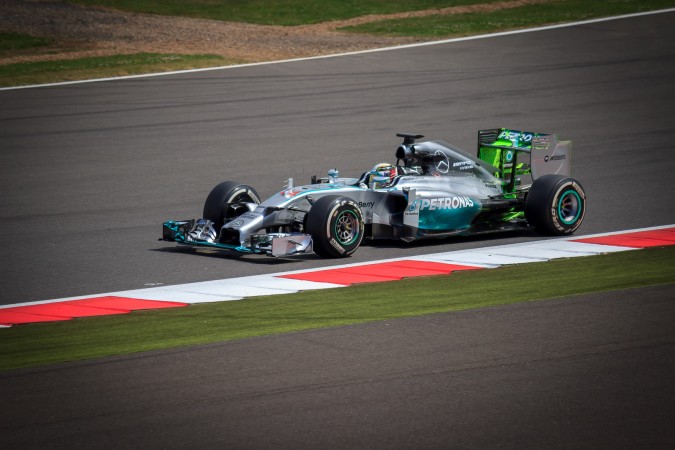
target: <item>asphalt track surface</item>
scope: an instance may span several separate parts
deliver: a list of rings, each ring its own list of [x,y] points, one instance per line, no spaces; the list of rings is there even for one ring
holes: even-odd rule
[[[557,29],[377,53],[168,76],[0,92],[2,159],[0,173],[3,280],[0,293],[1,304],[264,273],[344,263],[309,257],[293,260],[207,255],[157,241],[162,220],[197,217],[208,189],[225,178],[252,183],[264,197],[279,189],[288,176],[300,181],[337,166],[343,175],[357,175],[379,161],[392,161],[397,131],[417,132],[473,150],[478,129],[498,126],[555,132],[574,141],[574,174],[589,193],[589,212],[580,232],[585,234],[675,223],[672,142],[675,132],[675,14],[669,13]],[[3,441],[25,448],[146,447],[363,448],[534,447],[673,447],[673,288],[666,286],[282,336],[5,373],[1,376]],[[531,232],[407,245],[390,242],[361,248],[350,262],[542,239]]]

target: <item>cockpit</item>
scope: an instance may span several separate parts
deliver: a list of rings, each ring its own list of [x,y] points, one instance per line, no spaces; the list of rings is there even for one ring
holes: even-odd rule
[[[474,176],[492,178],[491,173],[495,168],[460,149],[442,141],[428,141],[416,144],[414,140],[424,136],[419,135],[396,134],[400,137],[404,137],[404,142],[398,148],[396,152],[397,166],[401,167],[403,172],[417,173],[423,175],[446,176]]]

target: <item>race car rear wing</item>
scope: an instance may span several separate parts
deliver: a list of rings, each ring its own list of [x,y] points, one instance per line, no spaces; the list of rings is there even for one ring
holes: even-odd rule
[[[558,174],[570,176],[571,172],[571,141],[560,141],[555,134],[545,134],[512,130],[504,128],[482,130],[478,131],[478,147],[477,154],[478,158],[490,164],[499,170],[492,175],[503,180],[507,191],[511,192],[515,188],[517,177],[521,175],[531,175],[533,181],[546,174]]]

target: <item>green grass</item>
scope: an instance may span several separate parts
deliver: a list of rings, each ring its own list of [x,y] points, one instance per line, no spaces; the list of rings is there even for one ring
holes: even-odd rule
[[[228,21],[273,25],[291,26],[345,19],[371,14],[385,14],[466,5],[495,3],[502,0],[285,0],[278,1],[262,0],[231,0],[225,1],[205,0],[67,0],[72,3],[104,6],[122,10],[158,14],[196,17]],[[671,0],[610,0],[599,2],[584,0],[562,0],[542,5],[530,5],[515,9],[513,14],[503,12],[470,14],[422,19],[412,19],[382,23],[378,25],[363,25],[354,29],[363,32],[370,32],[419,36],[441,36],[480,33],[543,24],[674,7],[675,3]],[[442,31],[449,26],[459,31]]]
[[[675,283],[675,246],[588,257],[504,267],[490,270],[457,272],[449,276],[414,278],[386,284],[367,284],[344,288],[253,298],[240,301],[198,305],[168,310],[137,312],[128,315],[78,319],[66,322],[23,325],[0,331],[0,370],[166,348],[240,339],[251,337],[405,317],[538,300],[585,293]]]
[[[462,36],[489,33],[515,29],[619,15],[638,12],[670,8],[675,6],[675,0],[612,0],[597,2],[582,0],[562,0],[548,3],[528,5],[524,7],[498,10],[493,12],[459,14],[460,15],[439,15],[417,18],[389,20],[342,28],[343,31],[384,35],[413,36],[431,38]]]
[[[68,60],[32,62],[4,65],[0,65],[0,86],[41,84],[56,81],[65,81],[109,77],[178,70],[234,64],[239,61],[229,60],[217,55],[189,55],[146,53],[127,55],[117,55],[109,57],[92,57]]]
[[[36,49],[41,49],[50,46],[53,42],[51,39],[43,37],[37,37],[24,34],[12,33],[0,33],[0,56],[4,56],[16,54],[20,54],[28,53]]]
[[[104,6],[122,10],[147,13],[205,18],[209,19],[270,25],[292,26],[344,19],[371,14],[383,14],[482,3],[491,3],[499,0],[327,0],[194,0],[187,1],[183,0],[67,0],[71,3],[76,3],[90,6],[95,5]]]

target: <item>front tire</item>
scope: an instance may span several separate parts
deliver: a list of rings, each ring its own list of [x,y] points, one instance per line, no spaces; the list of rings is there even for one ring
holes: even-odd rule
[[[574,233],[581,225],[585,215],[586,205],[586,195],[584,189],[577,180],[559,175],[549,174],[535,180],[526,199],[525,214],[528,223],[537,230],[552,235],[566,235]]]
[[[364,233],[364,223],[361,211],[355,202],[345,197],[335,196],[326,196],[318,199],[313,205],[307,215],[306,226],[307,232],[312,235],[314,252],[321,256],[331,258],[348,257],[356,251],[362,241]]]
[[[223,224],[246,211],[243,207],[243,203],[253,203],[260,204],[261,200],[255,189],[247,185],[232,181],[224,181],[213,188],[207,197],[204,205],[203,214],[203,218],[212,221],[216,230],[220,230]]]

